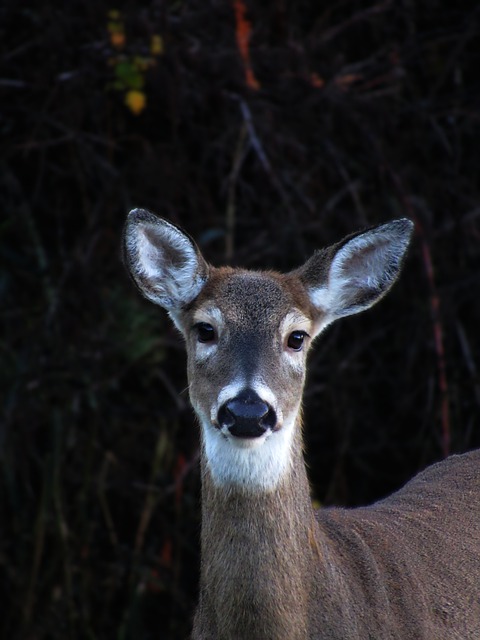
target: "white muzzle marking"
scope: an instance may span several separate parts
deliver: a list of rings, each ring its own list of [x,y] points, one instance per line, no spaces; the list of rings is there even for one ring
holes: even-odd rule
[[[258,394],[261,399],[275,409],[278,421],[276,430],[267,430],[265,434],[256,438],[239,438],[232,435],[226,427],[220,428],[216,426],[218,410],[224,403],[236,397],[241,390],[245,389],[245,383],[239,380],[232,383],[222,389],[208,416],[197,409],[202,428],[204,450],[208,467],[215,484],[226,487],[235,487],[250,491],[272,491],[290,468],[292,442],[298,408],[290,416],[284,417],[278,407],[275,396],[270,389],[259,381],[247,385]]]

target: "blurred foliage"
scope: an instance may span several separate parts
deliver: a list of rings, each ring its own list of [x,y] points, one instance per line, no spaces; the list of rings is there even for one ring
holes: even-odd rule
[[[110,43],[113,49],[119,51],[130,49],[120,54],[112,55],[107,62],[113,67],[114,78],[110,86],[114,89],[122,92],[125,96],[124,103],[134,115],[138,115],[145,109],[147,102],[147,97],[144,90],[146,72],[157,64],[156,57],[164,53],[163,40],[159,34],[151,34],[150,39],[150,46],[148,52],[144,51],[144,43],[134,43],[133,47],[128,46],[129,42],[126,35],[123,15],[114,9],[108,13],[109,20],[107,26]],[[135,47],[139,49],[143,54],[134,54]]]
[[[0,382],[2,409],[0,428],[0,591],[3,604],[0,635],[11,640],[45,640],[49,638],[185,638],[188,633],[197,590],[199,513],[198,432],[188,404],[182,342],[163,312],[139,298],[125,274],[120,257],[122,225],[129,207],[146,206],[188,229],[211,262],[288,269],[302,262],[313,250],[359,228],[406,214],[416,219],[417,237],[400,283],[379,308],[330,328],[312,355],[305,404],[308,461],[315,497],[323,503],[361,504],[387,494],[430,461],[480,444],[479,324],[480,186],[478,43],[480,13],[476,3],[348,1],[327,6],[317,2],[163,1],[111,5],[101,0],[46,1],[27,5],[6,0],[0,8],[0,70],[2,156],[0,162]]]

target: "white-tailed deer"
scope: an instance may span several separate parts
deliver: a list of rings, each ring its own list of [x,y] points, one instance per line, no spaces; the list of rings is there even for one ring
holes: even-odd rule
[[[129,214],[125,233],[126,261],[135,282],[146,298],[165,308],[184,337],[187,349],[190,398],[201,425],[202,455],[202,533],[200,597],[192,637],[197,640],[480,640],[480,451],[454,456],[425,470],[394,495],[371,506],[354,509],[312,509],[302,450],[301,406],[307,352],[314,338],[332,321],[371,307],[389,290],[399,273],[414,225],[408,219],[400,219],[351,236],[326,249],[315,253],[303,266],[287,274],[208,266],[194,242],[176,226],[139,208]]]

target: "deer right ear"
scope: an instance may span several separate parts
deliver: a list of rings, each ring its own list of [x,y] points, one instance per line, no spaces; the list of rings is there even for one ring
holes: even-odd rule
[[[208,266],[193,240],[177,227],[170,223],[143,209],[133,209],[128,216],[124,233],[124,251],[126,265],[136,285],[146,298],[171,312],[179,311],[197,297],[208,278]]]
[[[306,287],[314,307],[321,312],[322,323],[320,329],[339,318],[358,313],[372,306],[386,294],[398,277],[413,232],[413,224],[410,220],[402,218],[353,235],[325,250],[315,254],[297,272]]]

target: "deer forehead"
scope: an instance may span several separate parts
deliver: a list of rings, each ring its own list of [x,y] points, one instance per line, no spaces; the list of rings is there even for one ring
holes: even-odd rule
[[[274,273],[251,272],[229,273],[229,270],[220,269],[213,276],[194,304],[192,311],[193,322],[208,322],[215,325],[220,331],[224,326],[237,329],[243,333],[251,331],[264,334],[283,334],[292,329],[308,331],[312,323],[309,300],[299,286],[296,290],[289,281]]]

